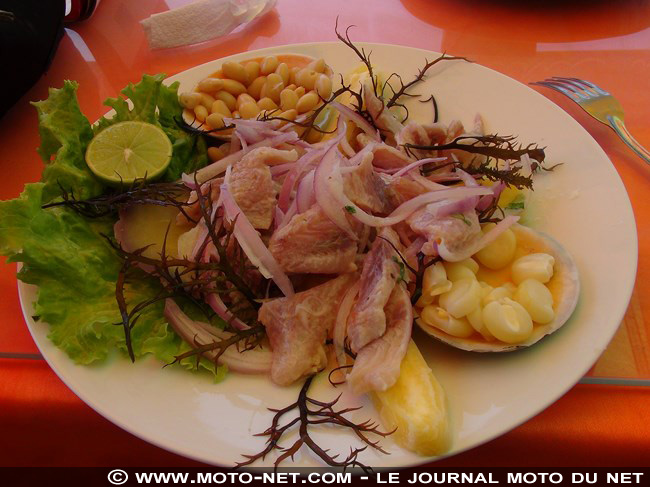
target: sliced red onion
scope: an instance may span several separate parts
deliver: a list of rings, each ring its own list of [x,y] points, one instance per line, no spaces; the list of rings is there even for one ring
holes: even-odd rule
[[[259,234],[252,225],[238,206],[229,190],[227,181],[221,187],[220,199],[224,208],[225,215],[228,220],[234,223],[234,235],[244,252],[251,262],[260,272],[265,278],[273,280],[285,296],[293,296],[294,292],[293,287],[291,282],[280,266],[261,239]]]
[[[285,214],[284,213],[276,204],[274,211],[273,218],[273,224],[274,230],[277,230],[284,219]]]
[[[425,188],[431,191],[435,191],[447,189],[449,187],[432,181],[426,177],[420,174],[419,171],[409,172],[408,177],[417,182]]]
[[[326,152],[322,150],[312,150],[307,152],[296,161],[284,180],[278,196],[278,205],[283,211],[287,211],[291,195],[295,186],[296,182],[300,180],[304,171],[321,156]]]
[[[279,223],[276,229],[280,229],[284,227],[285,225],[289,223],[289,222],[296,213],[297,215],[297,208],[296,201],[294,200],[287,211],[283,216],[282,220]]]
[[[206,323],[191,320],[178,306],[173,300],[168,298],[165,302],[164,314],[170,325],[179,336],[193,348],[202,345],[206,345],[216,341],[231,338],[233,334],[219,329]],[[217,363],[225,365],[232,371],[247,374],[264,374],[270,372],[272,361],[272,353],[270,349],[258,348],[240,352],[234,344],[227,348],[219,358]],[[202,354],[205,358],[214,361],[217,351],[208,351]]]
[[[491,230],[484,234],[472,244],[461,250],[456,252],[450,251],[446,246],[444,241],[438,245],[438,253],[443,260],[450,262],[456,262],[464,260],[468,258],[485,247],[492,242],[506,230],[519,220],[519,216],[509,215],[495,225]]]
[[[231,165],[240,160],[249,151],[262,147],[276,147],[284,143],[291,143],[298,140],[298,135],[293,131],[263,140],[255,144],[249,145],[246,151],[241,150],[233,154],[231,154],[199,170],[188,179],[194,184],[194,177],[199,184],[203,183],[220,175]],[[182,180],[187,184],[185,173]]]
[[[315,171],[311,170],[304,176],[300,182],[296,193],[295,202],[297,206],[297,213],[299,214],[308,210],[316,201],[314,193],[314,175]]]
[[[374,149],[378,144],[371,142],[368,144],[347,161],[347,166],[358,166],[363,161],[365,156],[369,153],[372,153]],[[377,170],[377,168],[374,169]]]
[[[482,211],[488,208],[493,202],[499,198],[503,190],[507,186],[502,182],[494,183],[491,187],[493,194],[481,197],[476,207],[477,211]]]
[[[360,281],[358,281],[348,289],[340,303],[332,333],[333,343],[338,366],[343,366],[347,364],[347,359],[344,346],[347,330],[347,321],[355,300],[360,288]]]
[[[410,164],[400,169],[394,173],[394,177],[399,177],[425,164],[445,161],[448,157],[438,157],[436,158],[429,158],[421,159]]]
[[[213,311],[225,321],[238,330],[245,330],[251,327],[232,314],[221,298],[217,293],[210,293],[206,300],[207,304],[211,307]]]
[[[474,187],[479,186],[479,184],[475,179],[475,178],[465,171],[459,168],[455,168],[455,173],[459,176],[460,180],[464,182],[466,186],[470,187]]]
[[[331,107],[339,111],[340,115],[344,116],[360,128],[364,132],[374,139],[376,141],[381,141],[379,133],[368,121],[355,111],[345,106],[338,102],[334,101],[329,103]]]
[[[447,199],[460,199],[475,196],[479,196],[491,193],[490,188],[482,187],[471,188],[465,187],[461,187],[447,188],[422,194],[405,202],[396,209],[388,217],[377,217],[367,213],[356,205],[342,192],[342,184],[339,192],[331,192],[330,196],[336,201],[330,201],[328,205],[338,208],[351,208],[350,214],[359,221],[370,226],[377,227],[392,226],[404,220],[414,212],[423,206],[437,201],[441,201]],[[340,174],[337,164],[334,172]]]
[[[343,179],[340,170],[340,154],[337,146],[333,146],[325,155],[321,161],[314,174],[314,191],[317,202],[328,218],[351,238],[356,241],[358,237],[352,228],[345,213],[348,203],[341,204],[341,202],[351,202],[344,193],[343,188]]]
[[[345,117],[340,116],[337,122],[337,135],[344,135],[341,139],[340,146],[344,154],[348,157],[354,157],[355,153],[354,149],[350,145],[347,139],[347,125],[345,122]]]
[[[291,170],[295,166],[295,162],[289,162],[269,167],[271,174],[274,179],[285,174]]]

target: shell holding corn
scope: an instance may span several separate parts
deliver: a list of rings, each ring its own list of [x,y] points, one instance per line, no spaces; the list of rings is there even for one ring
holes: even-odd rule
[[[568,321],[575,309],[578,301],[580,290],[579,274],[575,262],[566,249],[550,236],[519,224],[515,224],[511,228],[517,239],[517,246],[527,253],[546,253],[552,255],[555,260],[553,277],[546,285],[550,291],[553,298],[554,319],[546,325],[535,324],[532,334],[523,342],[512,344],[496,341],[488,341],[476,333],[467,338],[463,338],[452,336],[437,328],[422,323],[420,318],[416,318],[416,322],[423,331],[437,339],[456,348],[468,351],[481,352],[506,352],[533,345],[544,337],[556,331]]]

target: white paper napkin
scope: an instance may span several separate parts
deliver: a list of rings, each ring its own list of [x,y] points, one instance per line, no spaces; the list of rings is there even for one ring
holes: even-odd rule
[[[275,6],[277,0],[198,0],[189,4],[161,13],[155,14],[142,21],[149,44],[152,49],[169,48],[202,42],[229,34],[237,27],[267,13]]]

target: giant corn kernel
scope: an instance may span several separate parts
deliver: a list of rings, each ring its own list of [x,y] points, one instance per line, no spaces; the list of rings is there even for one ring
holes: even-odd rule
[[[446,400],[444,391],[419,351],[415,343],[411,340],[401,365],[399,378],[395,384],[386,391],[371,392],[371,397],[386,430],[396,430],[391,437],[403,448],[421,455],[429,456],[442,454],[449,449],[451,436],[449,429]]]
[[[534,279],[526,279],[520,283],[514,295],[514,300],[521,304],[528,312],[534,322],[541,324],[546,324],[551,322],[555,315],[553,308],[553,298],[551,293],[545,285]]]
[[[482,303],[484,306],[493,301],[497,301],[503,298],[508,298],[512,299],[514,290],[508,286],[504,285],[492,289],[488,292],[483,295],[482,299]]]
[[[508,228],[492,242],[479,251],[475,255],[481,264],[490,269],[497,270],[502,268],[509,264],[514,257],[517,243],[515,234]],[[486,233],[496,225],[492,223],[488,223],[483,228],[483,232]]]
[[[487,340],[494,340],[493,336],[486,327],[482,317],[482,311],[481,307],[477,307],[470,313],[466,317],[473,329],[483,336]]]
[[[451,289],[447,292],[440,295],[439,302],[441,307],[448,311],[454,318],[462,318],[479,306],[481,298],[481,288],[475,278],[466,278],[453,282]]]
[[[432,297],[441,294],[450,290],[452,285],[451,281],[448,280],[445,268],[441,261],[436,263],[436,264],[428,266],[424,271],[423,280],[423,294],[425,294]]]
[[[420,318],[426,325],[437,328],[450,335],[461,338],[465,338],[471,336],[475,331],[468,321],[464,318],[459,319],[455,318],[443,308],[433,305],[428,305],[420,312]]]
[[[462,261],[456,262],[450,262],[445,264],[448,279],[452,281],[456,281],[463,278],[474,278],[475,275],[479,268],[478,264],[471,258],[469,258]]]
[[[513,262],[511,270],[512,279],[515,284],[519,284],[526,279],[535,279],[542,283],[547,283],[553,275],[553,269],[555,261],[554,257],[545,253],[533,253],[521,257]]]
[[[519,343],[527,339],[532,334],[533,328],[532,319],[526,310],[517,302],[509,298],[504,298],[488,303],[483,309],[482,314],[482,318],[485,325],[491,334],[500,341],[511,344]]]

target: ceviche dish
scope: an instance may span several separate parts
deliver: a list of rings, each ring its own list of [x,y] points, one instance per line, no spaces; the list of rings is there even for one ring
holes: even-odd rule
[[[45,164],[41,182],[27,184],[20,198],[0,203],[0,252],[21,265],[18,278],[38,287],[33,319],[49,329],[49,339],[80,366],[102,362],[117,350],[132,362],[150,354],[163,364],[162,375],[172,366],[215,377],[214,388],[243,374],[263,375],[278,388],[300,385],[295,402],[282,406],[267,404],[274,412],[265,432],[266,444],[258,453],[243,452],[237,468],[270,456],[277,466],[305,449],[329,466],[370,468],[358,456],[365,449],[390,453],[381,440],[388,435],[401,447],[426,457],[444,454],[453,444],[444,384],[438,381],[417,347],[424,340],[436,340],[468,352],[501,353],[531,346],[569,321],[579,297],[579,277],[573,259],[558,241],[522,224],[537,174],[562,170],[561,161],[546,161],[544,148],[510,134],[489,133],[480,112],[469,127],[456,120],[440,120],[435,94],[418,92],[422,80],[448,65],[472,61],[447,55],[425,60],[417,73],[392,73],[389,66],[372,65],[371,54],[357,47],[345,32],[337,37],[360,58],[357,69],[337,74],[327,61],[290,53],[221,63],[220,68],[185,91],[164,81],[165,75],[146,75],[106,102],[113,110],[92,124],[81,112],[76,97],[77,84],[69,81],[35,104],[42,145],[37,149]],[[320,374],[335,388],[370,397],[381,422],[353,421],[348,408],[318,399],[309,391],[314,377]],[[322,447],[310,432],[320,424],[353,432],[362,446],[341,445],[339,452]],[[428,118],[410,117],[409,105],[427,106]]]

